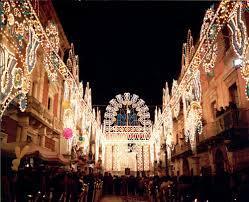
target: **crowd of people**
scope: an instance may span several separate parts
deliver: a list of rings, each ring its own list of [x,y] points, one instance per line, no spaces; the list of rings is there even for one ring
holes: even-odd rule
[[[116,176],[112,177],[111,173],[105,173],[103,180],[103,195],[134,195],[154,202],[174,201],[178,202],[179,201],[211,201],[218,202],[225,201],[223,202],[236,201],[248,201],[249,185],[249,181],[248,174],[245,173],[241,174],[225,174],[217,176],[179,176],[181,177],[173,176],[175,177],[165,176],[159,177],[158,175],[147,177],[149,176],[142,176],[138,175],[137,177],[131,175],[129,176]]]
[[[26,167],[23,169],[19,169],[18,173],[11,172],[7,175],[2,176],[1,197],[2,201],[34,201],[55,201],[53,202],[62,201],[85,201],[84,199],[88,197],[89,201],[93,196],[93,191],[96,184],[97,178],[91,174],[86,175],[84,172],[68,170],[58,167],[47,167],[41,166],[41,167],[34,169],[30,167]]]
[[[8,176],[2,175],[1,184],[1,201],[77,201],[99,201],[102,196],[116,195],[121,197],[126,196],[133,196],[138,198],[142,201],[212,201],[248,201],[249,185],[249,181],[248,174],[226,174],[219,176],[185,176],[175,177],[165,176],[159,177],[158,175],[150,176],[142,175],[138,172],[136,176],[130,175],[114,176],[110,173],[105,172],[104,174],[91,172],[87,175],[85,172],[68,170],[61,168],[47,167],[41,166],[41,168],[35,169],[28,167],[21,169],[16,173],[11,172]]]

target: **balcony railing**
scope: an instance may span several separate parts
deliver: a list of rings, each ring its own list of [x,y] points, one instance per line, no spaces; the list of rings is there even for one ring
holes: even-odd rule
[[[232,110],[228,111],[216,118],[217,119],[213,122],[208,123],[204,125],[202,134],[198,136],[199,142],[201,142],[212,137],[217,135],[223,132],[232,128],[248,128],[249,124],[249,109],[239,109],[235,110]]]

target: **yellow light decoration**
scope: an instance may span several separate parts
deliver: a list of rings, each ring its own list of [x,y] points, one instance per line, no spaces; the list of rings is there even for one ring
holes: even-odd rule
[[[179,114],[180,108],[180,103],[178,98],[174,104],[175,104],[172,108],[174,109],[172,109],[174,117],[175,117],[177,118]],[[177,93],[178,85],[177,81],[173,79],[173,81],[171,93],[172,97]]]
[[[207,54],[204,60],[203,65],[204,68],[206,73],[210,73],[213,69],[214,68],[217,57],[218,50],[217,48],[217,44],[216,42]]]
[[[143,171],[143,163],[142,154],[143,156],[142,149],[142,145],[138,145],[136,146],[137,158],[137,170],[139,171]]]
[[[49,39],[51,44],[57,54],[59,52],[60,42],[59,36],[58,29],[55,23],[51,21],[48,21],[48,24],[45,30],[46,30],[46,33]]]
[[[149,154],[149,145],[144,145],[144,150],[143,148],[144,156],[144,163],[143,161],[144,165],[144,169],[145,171],[149,171],[150,169],[150,163],[149,159],[150,161]]]
[[[62,107],[65,109],[67,109],[71,106],[70,105],[69,101],[65,101],[65,99],[62,103]]]

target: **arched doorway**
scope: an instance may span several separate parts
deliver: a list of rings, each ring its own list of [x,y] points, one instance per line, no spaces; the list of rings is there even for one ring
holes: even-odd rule
[[[183,175],[188,176],[190,175],[190,172],[188,160],[185,158],[183,160]]]
[[[224,157],[223,152],[219,149],[217,149],[215,155],[215,165],[216,175],[220,175],[224,173]]]

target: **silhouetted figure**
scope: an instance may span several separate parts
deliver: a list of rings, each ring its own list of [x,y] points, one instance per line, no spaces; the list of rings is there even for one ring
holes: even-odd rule
[[[220,109],[220,115],[224,114],[225,112],[225,110],[222,106]]]
[[[103,195],[109,194],[108,193],[108,173],[106,172],[104,173],[103,182]]]
[[[111,174],[112,173],[109,173],[108,178],[107,184],[108,186],[108,194],[110,194],[110,196],[113,192],[113,178]]]
[[[120,195],[121,187],[121,181],[120,177],[116,176],[115,175],[113,182],[114,189],[115,195]]]

